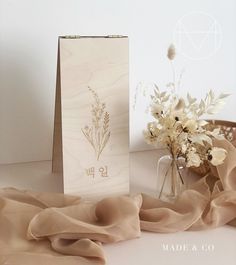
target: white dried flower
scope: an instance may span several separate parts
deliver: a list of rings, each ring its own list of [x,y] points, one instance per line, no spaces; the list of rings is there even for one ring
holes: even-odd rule
[[[212,131],[207,131],[206,133],[210,135],[219,140],[221,140],[225,139],[224,135],[222,133],[221,135],[220,128],[217,128]]]
[[[197,130],[198,126],[197,121],[192,119],[188,120],[183,124],[184,131],[185,130],[190,133],[193,133]]]
[[[174,108],[173,107],[174,111],[179,111],[184,109],[185,107],[185,100],[183,98],[179,98],[175,103]]]
[[[200,157],[194,150],[190,150],[187,154],[187,162],[186,166],[189,167],[193,167],[191,166],[198,167],[199,167],[202,161]]]
[[[205,132],[200,132],[202,133],[194,134],[188,138],[193,142],[191,143],[198,144],[204,146],[205,146],[206,143],[210,144],[212,147],[212,138],[205,134]]]
[[[226,157],[227,151],[225,149],[217,147],[213,147],[210,151],[208,155],[208,159],[212,165],[217,166],[223,163]]]
[[[188,147],[187,144],[183,144],[181,147],[181,150],[183,154],[185,154],[187,150]]]
[[[151,107],[151,112],[154,118],[158,119],[163,113],[163,106],[159,104],[152,104]]]
[[[158,124],[155,122],[151,122],[147,124],[147,130],[144,130],[143,132],[144,138],[146,142],[146,143],[156,146],[157,142],[158,128]]]
[[[156,136],[153,136],[151,132],[148,130],[144,130],[143,133],[144,138],[146,143],[151,145],[156,146]]]
[[[175,47],[173,44],[171,44],[168,49],[167,56],[169,60],[174,60],[175,56],[176,56],[176,52]]]

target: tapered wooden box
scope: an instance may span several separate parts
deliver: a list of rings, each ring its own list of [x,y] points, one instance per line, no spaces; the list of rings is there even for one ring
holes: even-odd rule
[[[129,190],[129,87],[128,38],[121,36],[90,37],[86,36],[59,37],[56,96],[54,138],[53,157],[53,172],[63,172],[64,193],[77,194],[87,198],[98,198],[120,194],[128,194]]]

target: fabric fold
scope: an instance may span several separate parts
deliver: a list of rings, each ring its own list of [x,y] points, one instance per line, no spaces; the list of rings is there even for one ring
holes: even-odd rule
[[[105,264],[105,255],[101,245],[140,237],[142,230],[163,233],[169,233],[187,230],[200,230],[214,228],[226,224],[236,226],[236,148],[227,141],[217,141],[215,144],[226,149],[228,154],[224,164],[212,169],[214,173],[200,179],[180,195],[174,203],[165,202],[145,194],[141,194],[134,196],[123,196],[106,198],[96,203],[85,201],[79,197],[53,193],[42,193],[30,191],[23,191],[12,188],[0,189],[0,265],[32,265],[46,265]]]

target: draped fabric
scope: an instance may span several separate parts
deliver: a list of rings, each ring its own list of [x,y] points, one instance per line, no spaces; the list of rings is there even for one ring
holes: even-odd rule
[[[0,189],[0,265],[38,265],[42,265],[105,264],[105,257],[102,247],[102,243],[111,243],[140,237],[142,230],[160,233],[169,233],[187,230],[200,230],[214,228],[226,224],[236,225],[236,148],[227,141],[217,141],[217,146],[226,148],[228,154],[224,164],[212,169],[212,174],[200,179],[180,195],[174,203],[168,203],[141,193],[134,196],[123,196],[106,198],[96,203],[87,201],[75,196],[52,193],[41,193],[30,191],[23,191],[12,188]]]

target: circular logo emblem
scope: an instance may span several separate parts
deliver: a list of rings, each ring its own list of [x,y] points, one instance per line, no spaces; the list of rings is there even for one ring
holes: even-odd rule
[[[177,22],[173,34],[174,42],[179,52],[190,59],[197,60],[207,59],[218,51],[221,46],[222,40],[222,32],[221,27],[217,21],[211,15],[199,12],[192,12],[181,17]]]

